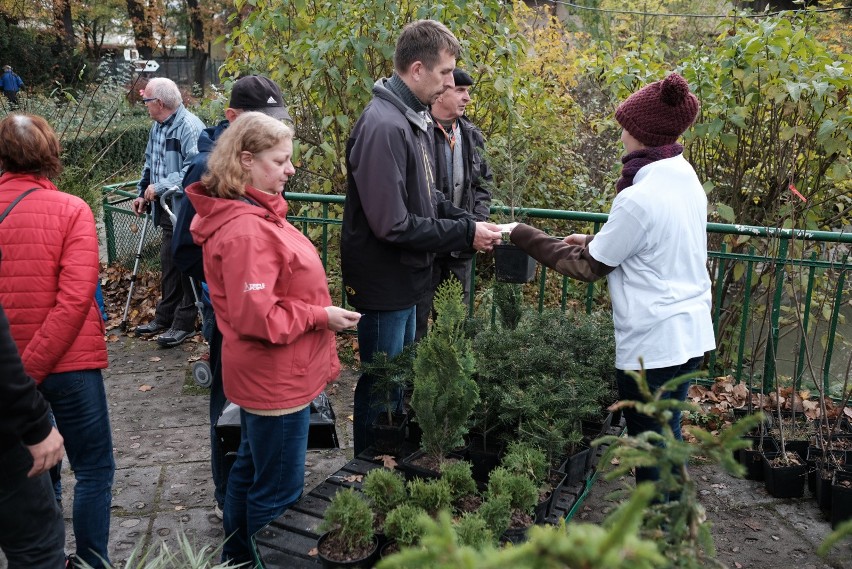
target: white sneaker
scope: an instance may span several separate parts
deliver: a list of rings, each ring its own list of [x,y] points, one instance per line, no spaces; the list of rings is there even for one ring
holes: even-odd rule
[[[223,512],[221,508],[217,503],[214,507],[214,513],[219,520],[223,520]]]

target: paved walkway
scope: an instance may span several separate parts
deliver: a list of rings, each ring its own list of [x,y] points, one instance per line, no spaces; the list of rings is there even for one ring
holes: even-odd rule
[[[115,479],[110,545],[111,559],[120,567],[134,547],[146,548],[164,541],[174,549],[178,532],[184,531],[196,545],[219,546],[223,537],[222,523],[213,514],[213,488],[210,480],[206,391],[195,386],[190,376],[190,361],[207,350],[202,343],[190,342],[171,350],[160,349],[154,342],[115,333],[108,342],[111,366],[104,374],[110,407],[117,470]],[[712,467],[698,467],[693,471],[700,484],[701,499],[712,522],[719,559],[732,568],[852,568],[852,546],[848,543],[828,560],[820,560],[813,551],[830,531],[811,497],[799,500],[775,500],[764,491],[762,483],[734,479]],[[338,420],[337,430],[342,449],[308,452],[306,488],[311,489],[344,465],[351,456],[351,426],[346,416],[350,416],[354,375],[347,371],[329,392]],[[606,496],[616,485],[598,483],[574,520],[599,522],[614,505]],[[66,461],[63,476],[63,496],[69,551],[73,550],[73,534],[70,519],[74,480]],[[0,553],[0,569],[7,567]]]

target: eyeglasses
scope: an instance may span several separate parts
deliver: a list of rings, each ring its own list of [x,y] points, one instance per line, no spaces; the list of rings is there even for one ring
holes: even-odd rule
[[[147,98],[143,97],[142,100],[142,102],[146,104],[150,102],[160,100],[157,98]]]

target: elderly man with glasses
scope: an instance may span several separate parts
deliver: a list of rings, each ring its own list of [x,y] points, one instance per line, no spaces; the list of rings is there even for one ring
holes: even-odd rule
[[[142,215],[150,203],[153,208],[154,223],[162,228],[162,242],[160,250],[161,272],[161,299],[157,305],[154,320],[135,329],[138,334],[156,334],[162,332],[157,338],[157,343],[166,348],[175,347],[194,334],[197,314],[190,282],[175,266],[171,250],[173,227],[171,220],[160,211],[159,198],[166,191],[175,186],[181,188],[183,178],[198,150],[197,141],[205,126],[201,120],[184,107],[180,91],[174,82],[166,78],[155,78],[149,81],[142,93],[144,103],[153,122],[145,152],[145,161],[138,187],[139,196],[133,201],[133,209],[137,215]],[[172,208],[175,212],[179,209],[182,196],[181,190]]]

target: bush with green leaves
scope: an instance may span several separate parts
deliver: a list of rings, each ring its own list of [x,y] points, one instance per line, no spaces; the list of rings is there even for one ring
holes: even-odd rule
[[[458,537],[459,544],[463,546],[468,546],[477,549],[493,544],[495,541],[495,536],[489,528],[481,514],[477,513],[468,512],[455,522],[454,529]]]
[[[514,441],[509,444],[505,453],[501,461],[501,467],[510,473],[525,476],[533,480],[537,484],[541,484],[547,479],[549,467],[547,458],[543,451],[532,445],[518,441]]]
[[[234,564],[230,562],[220,562],[222,545],[216,547],[204,546],[197,549],[181,529],[177,534],[177,548],[173,551],[164,540],[146,550],[142,548],[147,540],[141,539],[131,551],[121,566],[124,569],[226,569],[240,567],[246,568],[246,564]],[[82,559],[77,559],[80,569],[95,569]],[[102,565],[96,569],[104,569]]]
[[[451,508],[453,499],[451,487],[447,481],[442,479],[435,479],[425,480],[420,478],[416,478],[407,482],[408,500],[409,503],[422,509],[431,515],[436,515],[439,510]]]
[[[376,468],[365,474],[362,484],[362,491],[372,502],[374,510],[382,517],[386,516],[389,511],[406,501],[407,497],[405,482],[402,476],[395,471],[380,468]]]
[[[488,484],[487,495],[489,499],[504,497],[508,498],[510,507],[514,510],[529,514],[534,510],[539,498],[538,486],[532,479],[524,475],[512,473],[504,467],[497,467],[490,473]]]
[[[341,547],[350,550],[366,547],[374,538],[373,522],[373,514],[369,505],[363,497],[351,488],[338,491],[333,497],[330,504],[325,511],[319,530],[330,534],[329,540]]]
[[[452,500],[457,500],[466,496],[474,495],[477,491],[477,487],[472,475],[471,463],[460,460],[453,462],[446,462],[441,467],[441,480],[445,481],[450,488]]]
[[[372,362],[362,362],[360,366],[362,372],[371,375],[373,379],[372,392],[375,401],[382,401],[387,420],[387,425],[393,425],[393,415],[396,409],[394,403],[398,393],[411,384],[413,372],[413,361],[417,344],[409,344],[397,355],[389,358],[385,352],[375,352]]]
[[[419,342],[414,363],[414,389],[410,404],[423,433],[421,446],[424,451],[442,461],[449,451],[462,445],[469,428],[468,423],[473,409],[479,399],[477,383],[473,378],[475,368],[473,352],[470,341],[464,334],[465,308],[462,299],[462,284],[456,279],[450,279],[441,284],[436,291],[433,304],[438,316],[429,334]]]
[[[429,519],[429,515],[424,509],[412,504],[403,504],[398,506],[389,512],[386,519],[384,532],[387,538],[396,540],[401,547],[410,547],[418,543],[425,530],[426,526],[423,518]]]
[[[491,531],[493,535],[499,537],[508,529],[511,522],[512,509],[510,496],[505,495],[488,497],[481,505],[477,513],[484,521],[487,528]]]

